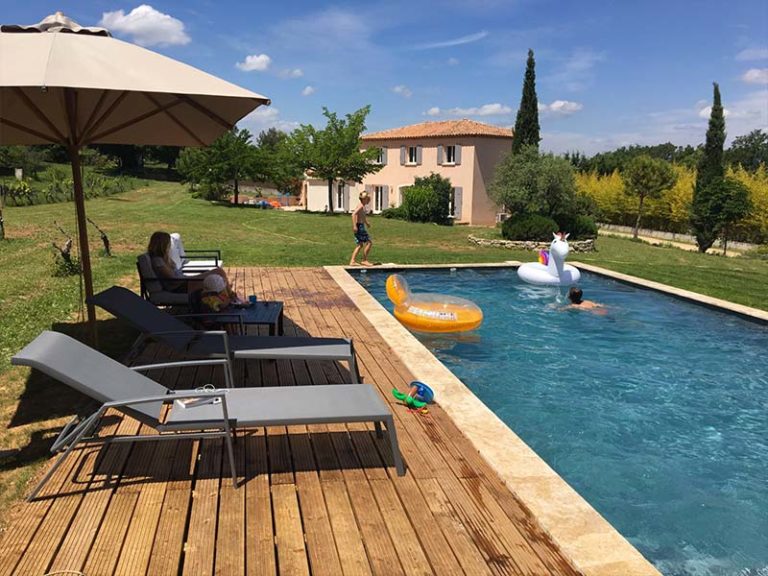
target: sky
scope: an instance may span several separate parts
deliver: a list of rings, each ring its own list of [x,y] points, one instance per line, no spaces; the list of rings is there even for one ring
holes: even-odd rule
[[[728,141],[758,128],[768,132],[768,1],[764,0],[612,0],[405,0],[333,2],[294,0],[276,2],[245,0],[152,0],[146,4],[121,0],[0,0],[0,23],[32,24],[59,9],[83,26],[106,26],[115,36],[182,61],[269,97],[273,106],[259,108],[239,124],[255,133],[273,126],[288,132],[303,123],[323,127],[322,106],[343,115],[370,104],[369,132],[427,121],[466,118],[506,127],[513,127],[520,100],[528,48],[534,49],[543,149],[557,153],[576,150],[589,155],[633,144],[649,145],[670,142],[677,145],[703,144],[712,97],[712,82],[719,82],[726,114]]]

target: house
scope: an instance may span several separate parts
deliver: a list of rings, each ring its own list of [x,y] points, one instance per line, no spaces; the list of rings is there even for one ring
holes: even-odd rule
[[[375,147],[381,150],[378,162],[383,166],[377,173],[366,176],[361,184],[346,182],[334,183],[332,210],[346,212],[353,209],[360,191],[367,190],[372,198],[372,212],[377,213],[388,207],[401,205],[403,196],[403,189],[413,184],[416,177],[427,176],[433,172],[451,180],[454,191],[449,213],[458,222],[476,225],[494,225],[498,209],[488,196],[487,189],[493,177],[495,166],[504,155],[511,151],[512,130],[465,119],[459,120],[426,122],[364,135],[362,139],[364,149]],[[310,178],[305,183],[304,191],[308,209],[322,211],[328,204],[327,182]]]

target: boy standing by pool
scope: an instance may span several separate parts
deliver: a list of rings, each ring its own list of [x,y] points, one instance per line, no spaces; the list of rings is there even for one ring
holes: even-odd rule
[[[356,258],[362,246],[363,250],[363,259],[360,263],[364,266],[370,266],[374,265],[368,259],[368,255],[372,246],[372,242],[366,228],[370,224],[367,220],[366,206],[370,203],[370,197],[367,192],[361,192],[359,196],[360,203],[352,213],[353,230],[356,246],[352,254],[350,262],[350,266],[357,265]]]

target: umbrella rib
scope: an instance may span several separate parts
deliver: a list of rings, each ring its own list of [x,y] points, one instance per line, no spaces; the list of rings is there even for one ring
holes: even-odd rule
[[[140,122],[159,113],[164,112],[169,108],[179,105],[182,101],[176,100],[164,105],[158,109],[150,111],[134,118],[95,135],[88,140],[92,141],[96,141],[121,130],[126,127]]]
[[[102,93],[97,103],[88,119],[84,125],[82,131],[81,136],[85,136],[90,130],[93,122],[94,122],[104,103],[108,94],[108,90],[102,90]]]
[[[232,125],[209,109],[198,102],[188,95],[180,94],[176,94],[176,97],[182,100],[200,112],[207,116],[227,129],[231,129]]]
[[[196,135],[192,130],[183,123],[168,110],[164,108],[163,112],[178,126],[183,130],[192,138],[198,142],[201,146],[205,146],[206,144],[203,140]],[[160,109],[160,104],[150,93],[143,94],[156,106]],[[175,103],[181,103],[184,99],[177,96],[178,100]]]
[[[62,141],[56,140],[49,135],[42,133],[2,117],[0,117],[0,124],[5,124],[20,131],[33,135],[46,141],[52,143],[62,143]]]
[[[52,122],[29,97],[21,88],[15,86],[14,91],[21,99],[24,103],[55,135],[59,140],[59,142],[66,142],[66,138],[56,127]]]
[[[120,103],[128,96],[128,91],[122,91],[108,108],[91,127],[84,131],[81,138],[81,144],[85,144],[85,142],[91,140],[89,137],[91,133],[102,125],[103,123]]]

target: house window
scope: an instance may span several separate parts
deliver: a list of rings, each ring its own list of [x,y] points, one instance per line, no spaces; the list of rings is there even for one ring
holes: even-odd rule
[[[411,164],[413,165],[417,164],[418,158],[417,146],[409,146],[407,150],[407,164]]]
[[[375,163],[379,165],[383,165],[384,163],[384,149],[379,147],[378,151],[378,155],[376,158]]]
[[[454,165],[456,161],[456,147],[453,145],[445,146],[445,160],[444,164]]]
[[[344,210],[344,183],[340,181],[337,185],[336,198],[336,210]]]
[[[386,204],[385,199],[385,186],[373,186],[374,196],[374,211],[379,212],[383,210]]]

